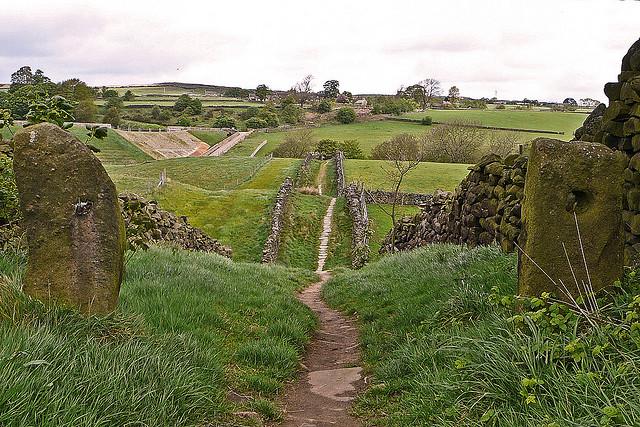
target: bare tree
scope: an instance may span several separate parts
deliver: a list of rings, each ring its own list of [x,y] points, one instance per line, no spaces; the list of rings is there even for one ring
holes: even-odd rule
[[[300,107],[303,107],[305,103],[310,97],[312,93],[312,82],[314,78],[311,74],[306,76],[299,82],[294,86],[293,90],[300,105]]]
[[[427,78],[417,83],[422,88],[423,92],[423,97],[422,106],[424,110],[428,105],[432,105],[433,99],[441,94],[441,90],[440,81],[432,78]]]
[[[496,154],[502,157],[506,156],[514,152],[517,146],[523,142],[523,141],[517,132],[497,131],[491,133],[489,137],[488,151],[491,153]]]
[[[395,252],[395,239],[397,219],[397,206],[399,202],[400,188],[405,177],[422,162],[424,157],[423,142],[415,136],[410,134],[400,134],[385,142],[379,145],[376,149],[380,157],[385,161],[381,167],[384,172],[387,176],[390,183],[392,196],[392,202],[390,208],[386,206],[387,200],[383,201],[381,200],[377,201],[382,211],[391,218],[392,222],[391,241],[392,253]]]
[[[456,163],[473,163],[478,159],[481,149],[485,144],[487,137],[487,131],[481,128],[479,123],[464,121],[455,121],[450,123],[434,126],[425,136],[425,140],[426,160],[433,161]]]

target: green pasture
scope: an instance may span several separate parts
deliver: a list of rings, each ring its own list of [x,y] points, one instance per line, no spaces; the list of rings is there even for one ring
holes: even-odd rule
[[[542,136],[566,140],[571,139],[575,130],[582,125],[587,116],[586,114],[565,112],[520,110],[429,110],[422,112],[405,113],[404,117],[419,119],[430,115],[435,122],[448,122],[460,120],[477,122],[486,126],[539,130],[557,131],[564,132],[564,135],[539,134],[533,133],[529,136],[525,133],[521,136],[527,140]]]
[[[206,143],[210,146],[215,145],[225,139],[227,136],[226,132],[220,131],[197,131],[189,131],[192,135]]]
[[[412,192],[428,194],[437,189],[452,191],[468,173],[468,165],[464,164],[442,163],[422,162],[406,175],[400,188],[401,192]],[[356,181],[363,182],[368,189],[380,189],[388,191],[392,191],[388,176],[385,172],[385,167],[388,171],[391,166],[388,162],[380,160],[366,160],[346,159],[344,164],[345,170],[345,178],[347,183]]]

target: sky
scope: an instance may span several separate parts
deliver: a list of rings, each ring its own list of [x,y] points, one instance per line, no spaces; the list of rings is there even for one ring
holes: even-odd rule
[[[275,89],[287,90],[309,73],[314,76],[314,90],[320,90],[325,80],[339,79],[341,89],[357,93],[395,93],[398,88],[426,78],[438,78],[445,93],[452,84],[459,87],[462,96],[516,99],[562,100],[567,97],[604,99],[602,86],[619,74],[621,59],[631,44],[640,37],[640,1],[634,0],[332,0],[316,1],[262,0],[202,1],[128,0],[91,1],[22,0],[0,8],[0,82],[9,82],[11,73],[23,65],[41,69],[56,82],[75,76],[94,86],[155,83],[174,81],[254,88],[262,82]]]

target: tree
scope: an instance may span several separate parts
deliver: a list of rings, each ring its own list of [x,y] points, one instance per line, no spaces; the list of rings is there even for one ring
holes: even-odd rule
[[[391,252],[395,252],[396,213],[399,200],[400,188],[405,177],[423,161],[424,157],[423,141],[418,140],[416,136],[409,134],[400,134],[382,144],[381,145],[380,153],[385,161],[381,167],[383,171],[387,176],[392,194],[392,202],[390,208],[382,203],[378,205],[382,210],[386,214],[390,217],[392,222],[391,241]]]
[[[257,86],[255,91],[256,95],[260,101],[265,101],[268,96],[271,92],[271,90],[265,84],[261,84]]]
[[[334,140],[330,139],[321,139],[315,147],[315,151],[323,155],[323,157],[328,158],[334,156],[338,148],[338,142]]]
[[[243,89],[239,87],[230,87],[232,88],[227,88],[224,93],[224,97],[240,98],[242,99],[247,97],[249,93],[249,91],[245,89]]]
[[[10,90],[12,91],[22,86],[27,85],[32,85],[34,82],[34,77],[30,66],[21,66],[18,70],[11,74],[10,83],[11,83]]]
[[[324,97],[328,99],[336,99],[336,97],[340,94],[339,85],[339,81],[337,80],[329,80],[325,82],[323,86],[324,90]]]
[[[127,90],[124,95],[123,98],[125,101],[133,101],[135,97],[135,96],[131,90]]]
[[[287,134],[284,141],[275,149],[273,153],[275,157],[300,158],[305,157],[307,153],[311,151],[315,145],[313,139],[311,129],[304,129],[299,131]]]
[[[305,102],[311,97],[312,91],[312,86],[313,76],[309,74],[303,78],[300,82],[296,83],[293,89],[300,107],[304,107]]]
[[[97,108],[93,100],[81,100],[77,105],[74,111],[75,119],[80,122],[90,123],[95,122],[97,113]]]
[[[563,104],[577,106],[577,103],[575,99],[570,97],[564,99]]]
[[[33,80],[32,84],[37,85],[48,85],[52,83],[51,79],[45,75],[43,71],[41,69],[37,69],[35,73],[33,75]]]
[[[63,96],[67,98],[78,102],[85,100],[91,100],[95,99],[95,93],[93,89],[89,87],[86,83],[76,78],[72,78],[64,81],[58,84],[58,93]],[[116,93],[117,97],[117,92],[113,91]]]
[[[490,133],[488,148],[489,153],[497,154],[502,157],[506,156],[514,152],[517,146],[523,142],[521,138],[517,132],[510,132],[499,131]]]
[[[454,85],[449,89],[448,98],[450,103],[454,104],[459,100],[460,96],[460,91],[458,87]]]
[[[299,123],[302,119],[303,115],[303,110],[295,104],[289,104],[281,109],[280,116],[283,122],[289,124],[295,124]]]
[[[354,109],[349,107],[343,107],[338,110],[336,114],[336,118],[340,123],[347,124],[354,122],[356,118],[356,113]]]
[[[338,150],[342,151],[345,158],[352,159],[364,159],[364,155],[361,149],[358,141],[354,139],[350,139],[352,140],[347,140],[343,141],[338,144]]]
[[[102,87],[101,92],[101,97],[104,99],[112,98],[117,97],[119,96],[117,91],[114,89],[109,89],[105,87]]]
[[[318,113],[327,113],[331,111],[331,103],[329,100],[325,99],[325,100],[320,101],[316,109]]]
[[[428,78],[419,82],[415,85],[411,86],[412,88],[416,87],[420,87],[420,103],[423,109],[425,109],[432,104],[435,97],[441,95],[441,91],[440,82],[437,80],[432,78]]]
[[[455,121],[435,126],[426,134],[425,151],[425,160],[431,161],[451,163],[474,163],[478,158],[480,153],[480,149],[485,143],[487,137],[487,133],[484,129],[480,128],[478,123],[463,121]]]
[[[346,104],[344,103],[349,103],[349,104],[353,102],[353,95],[350,91],[345,91],[336,98],[336,102]]]
[[[231,117],[224,114],[222,114],[216,118],[213,123],[213,127],[218,128],[230,128],[232,129],[236,127],[236,125],[235,120]]]
[[[110,107],[106,112],[104,115],[103,119],[103,123],[107,123],[112,125],[114,127],[118,127],[120,124],[120,111],[118,108],[114,107]]]
[[[193,99],[187,94],[184,94],[179,96],[179,97],[174,104],[173,109],[176,111],[182,112],[183,111],[190,106]]]
[[[155,104],[151,110],[151,117],[156,120],[159,120],[161,115],[161,110],[159,106]]]
[[[263,119],[258,117],[253,117],[245,121],[245,123],[246,127],[250,129],[260,129],[267,128],[268,126],[267,122]]]

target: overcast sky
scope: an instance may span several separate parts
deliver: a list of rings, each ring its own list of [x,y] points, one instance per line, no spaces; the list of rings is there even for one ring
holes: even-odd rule
[[[630,0],[348,0],[298,1],[279,0],[183,1],[139,0],[79,1],[23,0],[2,6],[0,13],[0,82],[9,82],[10,74],[24,64],[39,68],[56,81],[76,76],[92,85],[135,84],[174,81],[253,87],[263,82],[275,89],[287,89],[307,74],[313,74],[316,91],[326,79],[339,79],[342,89],[358,93],[394,93],[400,87],[428,77],[440,79],[444,90],[455,84],[464,96],[493,97],[496,90],[499,98],[561,100],[566,97],[603,99],[602,86],[617,77],[622,57],[632,43],[640,37],[640,1]]]

